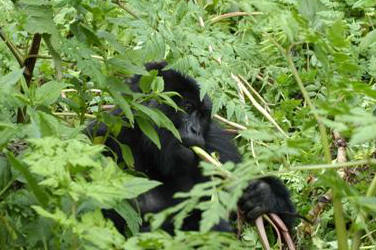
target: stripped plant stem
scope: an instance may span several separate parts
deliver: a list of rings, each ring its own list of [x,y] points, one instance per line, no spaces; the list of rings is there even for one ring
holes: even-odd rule
[[[231,74],[232,78],[236,81],[238,85],[251,102],[259,112],[267,118],[277,129],[279,131],[286,137],[288,137],[287,133],[283,131],[283,130],[277,123],[269,113],[260,105],[245,87],[239,78],[233,74]]]

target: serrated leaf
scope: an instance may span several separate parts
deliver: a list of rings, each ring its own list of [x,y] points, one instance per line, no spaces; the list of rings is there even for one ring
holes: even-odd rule
[[[16,159],[12,153],[7,153],[7,157],[10,163],[15,169],[19,171],[26,180],[28,185],[30,186],[30,190],[31,190],[38,201],[43,207],[46,207],[48,203],[48,197],[46,193],[41,189],[37,183],[36,179],[34,177],[30,172],[26,165],[17,159]]]
[[[135,198],[141,194],[146,192],[155,187],[160,185],[161,183],[157,181],[151,180],[144,178],[129,176],[127,180],[123,185],[123,186],[127,191],[124,195],[124,199],[131,199]]]
[[[32,34],[38,33],[42,34],[46,33],[51,34],[54,43],[56,46],[59,35],[59,33],[53,20],[53,10],[51,4],[48,2],[42,1],[38,3],[38,1],[19,2],[19,5],[24,12],[27,16],[25,26],[25,30]]]
[[[374,44],[375,44],[376,40],[376,30],[372,30],[371,32],[367,33],[367,35],[361,39],[360,46],[359,44],[360,49],[364,50],[365,49]]]
[[[59,132],[59,123],[55,117],[44,112],[40,111],[37,111],[31,114],[31,124],[34,131],[34,136],[37,137],[42,137],[55,136],[60,133]]]
[[[365,126],[356,128],[352,137],[350,143],[355,144],[366,142],[372,140],[374,140],[376,137],[376,124],[372,124],[372,125]]]
[[[363,8],[374,7],[375,5],[375,1],[373,0],[359,0],[353,4],[352,8]]]

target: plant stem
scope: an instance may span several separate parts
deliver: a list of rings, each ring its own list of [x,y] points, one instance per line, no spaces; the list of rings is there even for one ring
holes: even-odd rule
[[[355,232],[353,237],[352,250],[358,250],[360,246],[361,242],[362,230],[359,230]],[[366,195],[367,197],[371,197],[375,195],[376,191],[376,175],[375,175],[367,191]],[[360,212],[355,221],[356,222],[360,220],[366,216],[366,214]]]
[[[23,59],[21,54],[18,50],[16,46],[7,38],[5,34],[0,27],[0,36],[1,38],[5,43],[13,55],[14,56],[21,67],[23,66]]]
[[[308,106],[317,122],[319,128],[321,140],[324,152],[325,160],[327,163],[331,163],[331,157],[327,134],[326,129],[322,121],[320,116],[318,114],[316,109],[311,100],[307,91],[304,86],[303,82],[300,77],[299,73],[295,65],[291,56],[291,49],[297,44],[291,44],[291,46],[286,50],[276,41],[271,37],[269,36],[270,40],[275,44],[280,51],[285,57],[292,73]],[[338,250],[348,250],[347,239],[347,235],[343,213],[343,209],[340,196],[337,191],[333,188],[333,203],[335,222],[337,238],[338,246]],[[333,169],[328,171],[334,171]]]

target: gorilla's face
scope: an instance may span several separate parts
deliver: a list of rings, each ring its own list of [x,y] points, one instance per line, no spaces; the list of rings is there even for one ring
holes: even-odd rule
[[[160,166],[165,171],[169,169],[169,166],[181,165],[183,169],[191,169],[198,165],[198,159],[190,147],[197,146],[204,148],[206,144],[207,134],[211,121],[211,109],[212,105],[210,100],[206,95],[201,101],[200,98],[197,83],[190,79],[182,78],[188,82],[178,82],[181,84],[169,84],[167,76],[165,80],[166,90],[169,91],[173,91],[179,93],[180,97],[176,96],[172,98],[175,102],[183,111],[178,111],[166,105],[159,105],[156,107],[166,114],[167,117],[173,122],[181,137],[181,142],[177,139],[169,132],[164,129],[158,129],[159,137],[161,141],[161,151],[155,153],[160,156]]]
[[[161,151],[162,155],[174,156],[174,159],[183,163],[188,166],[197,165],[198,160],[197,157],[189,147],[195,146],[204,147],[205,145],[206,135],[210,125],[211,120],[210,116],[211,112],[211,103],[207,96],[201,101],[199,100],[199,96],[193,96],[186,93],[178,93],[182,96],[173,100],[177,103],[176,104],[184,111],[176,111],[170,107],[164,105],[159,107],[169,118],[180,133],[181,142],[175,138],[172,134],[163,129],[159,129],[159,136],[161,140],[162,147]],[[170,161],[171,157],[169,157]]]
[[[195,102],[192,100],[182,97],[184,98],[178,104],[185,112],[179,112],[174,120],[174,124],[178,130],[180,134],[182,141],[183,145],[188,148],[194,146],[204,147],[205,143],[205,135],[207,131],[210,121],[210,114],[209,110],[205,109],[203,102]]]

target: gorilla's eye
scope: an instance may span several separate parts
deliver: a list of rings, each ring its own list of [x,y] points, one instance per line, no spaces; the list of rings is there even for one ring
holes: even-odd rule
[[[184,102],[181,106],[183,110],[189,114],[191,114],[194,110],[194,105],[192,103],[188,102]]]

